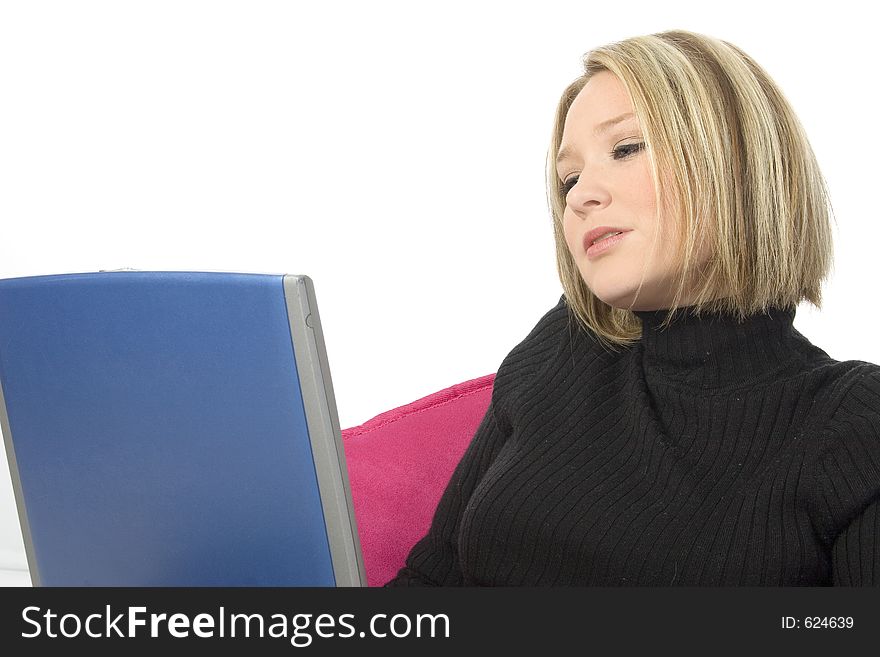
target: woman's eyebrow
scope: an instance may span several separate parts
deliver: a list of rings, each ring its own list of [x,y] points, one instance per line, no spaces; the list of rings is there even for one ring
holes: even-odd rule
[[[593,131],[594,136],[598,137],[615,125],[629,118],[634,118],[634,112],[628,112],[599,123]],[[567,146],[561,149],[556,159],[556,165],[560,164],[561,162],[574,156],[574,149]]]

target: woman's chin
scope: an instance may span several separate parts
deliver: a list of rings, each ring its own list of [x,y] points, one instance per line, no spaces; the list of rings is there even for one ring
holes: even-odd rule
[[[596,286],[596,288],[590,288],[594,295],[607,305],[618,308],[628,309],[635,298],[635,291],[627,288],[617,288]]]

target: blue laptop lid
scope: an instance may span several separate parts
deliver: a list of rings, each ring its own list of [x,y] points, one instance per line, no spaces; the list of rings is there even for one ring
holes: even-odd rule
[[[6,409],[3,430],[34,585],[167,586],[333,586],[337,584],[330,543],[299,375],[283,275],[168,272],[109,272],[0,280],[0,403]],[[350,512],[350,496],[342,460],[345,491]],[[353,538],[357,561],[361,559],[355,529]]]

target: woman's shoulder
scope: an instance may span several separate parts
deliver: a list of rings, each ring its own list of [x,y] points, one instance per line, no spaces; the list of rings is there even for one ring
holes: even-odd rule
[[[496,373],[494,384],[494,397],[509,394],[526,380],[530,379],[550,360],[559,348],[560,341],[568,326],[568,311],[563,294],[553,307],[546,311],[524,338],[509,351],[502,361]]]
[[[832,377],[834,382],[834,393],[837,399],[833,420],[848,422],[852,421],[851,416],[855,415],[874,422],[880,428],[880,365],[873,363],[859,360],[837,361],[831,360],[830,370],[836,371],[836,375]]]
[[[832,404],[832,410],[823,428],[819,454],[819,465],[833,469],[847,462],[869,467],[870,472],[862,474],[869,480],[874,482],[875,493],[880,493],[880,366],[870,362],[852,360],[835,362],[831,368],[837,370],[828,398]]]
[[[544,313],[527,335],[511,352],[517,354],[546,346],[547,342],[555,337],[568,325],[569,314],[564,293],[555,305]]]
[[[568,309],[566,305],[564,294],[553,307],[546,311],[524,338],[517,345],[513,347],[505,358],[502,367],[506,365],[508,369],[524,365],[526,361],[531,361],[544,355],[548,349],[552,348],[560,334],[565,330],[568,324]]]

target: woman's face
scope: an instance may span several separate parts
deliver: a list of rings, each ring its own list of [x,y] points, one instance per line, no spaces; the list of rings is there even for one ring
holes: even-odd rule
[[[629,96],[619,79],[607,70],[593,76],[573,101],[565,120],[557,170],[567,196],[563,219],[563,228],[568,249],[586,285],[602,301],[615,307],[636,310],[656,310],[670,307],[675,292],[674,285],[679,268],[679,242],[674,231],[661,228],[652,250],[652,239],[657,219],[654,185],[650,173],[650,164]],[[584,242],[589,232],[602,226],[625,232],[608,247],[600,252],[595,247],[588,252]],[[689,305],[691,291],[686,288],[679,306]],[[635,296],[644,269],[645,278],[641,291]],[[698,254],[696,265],[706,261],[704,254]]]

